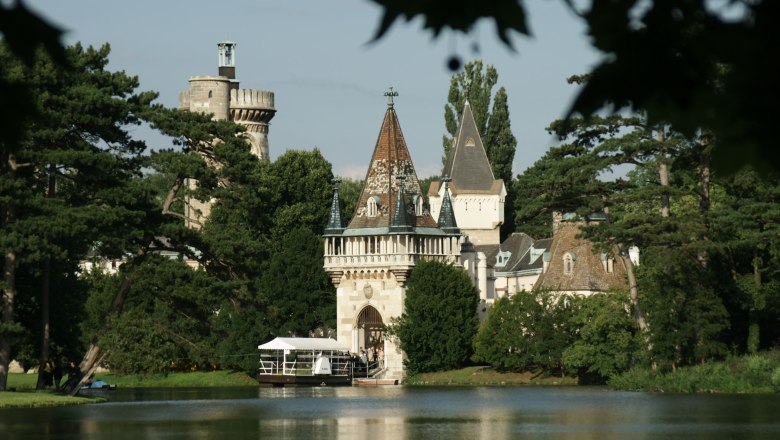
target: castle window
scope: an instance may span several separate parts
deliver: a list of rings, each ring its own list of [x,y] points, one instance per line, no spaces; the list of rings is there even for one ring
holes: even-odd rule
[[[614,259],[610,257],[606,254],[602,253],[600,258],[602,263],[602,265],[606,273],[613,273],[614,271]]]
[[[415,194],[413,198],[415,213],[416,216],[421,216],[423,211],[423,197]]]
[[[378,205],[379,200],[378,196],[373,196],[368,198],[367,205],[367,216],[370,217],[376,217],[378,213]]]
[[[211,99],[213,95],[213,92],[210,90],[208,93],[208,98]]]
[[[511,256],[511,252],[507,251],[502,251],[497,254],[496,258],[496,262],[495,266],[497,267],[501,267],[505,266]]]
[[[564,274],[569,275],[573,273],[574,266],[576,261],[576,256],[573,252],[569,252],[564,255],[563,259],[564,267]]]

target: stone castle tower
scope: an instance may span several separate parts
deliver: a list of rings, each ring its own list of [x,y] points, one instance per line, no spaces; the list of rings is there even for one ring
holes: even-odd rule
[[[232,41],[223,41],[218,44],[218,76],[194,76],[189,78],[189,89],[180,93],[179,102],[179,109],[203,113],[211,113],[214,120],[230,120],[245,126],[246,130],[245,135],[250,144],[252,154],[263,160],[270,160],[268,137],[269,123],[276,113],[274,105],[274,92],[269,90],[243,89],[239,88],[239,82],[236,78],[236,43]],[[196,228],[209,216],[210,204],[191,199],[186,207],[187,225]],[[191,187],[198,183],[191,181],[187,185]]]
[[[334,192],[329,222],[324,234],[325,242],[324,266],[337,290],[337,339],[350,347],[353,352],[374,347],[383,349],[386,369],[383,377],[403,379],[403,354],[396,340],[386,339],[382,327],[403,313],[407,279],[416,262],[422,259],[447,262],[461,266],[461,236],[446,193],[438,223],[424,208],[420,185],[391,99],[397,94],[391,91],[387,94],[389,98],[388,106],[368,168],[363,188],[354,215],[345,228],[339,209],[338,185]]]

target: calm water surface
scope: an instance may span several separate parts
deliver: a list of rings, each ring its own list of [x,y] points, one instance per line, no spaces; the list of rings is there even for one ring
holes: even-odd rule
[[[616,392],[601,388],[572,387],[554,388],[409,388],[398,387],[161,389],[139,390],[121,390],[104,394],[112,401],[103,404],[53,408],[0,410],[0,440],[61,439],[263,439],[268,438],[311,439],[483,439],[487,440],[514,439],[780,439],[780,395],[680,395]]]

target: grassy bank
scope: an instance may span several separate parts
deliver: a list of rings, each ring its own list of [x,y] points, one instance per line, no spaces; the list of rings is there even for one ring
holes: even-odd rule
[[[610,380],[609,384],[612,388],[623,390],[692,393],[704,392],[717,393],[773,393],[780,392],[780,349],[758,354],[731,358],[724,361],[682,368],[666,373],[660,373],[647,369],[634,369]]]
[[[103,402],[105,399],[93,396],[87,396],[71,397],[62,395],[49,391],[30,392],[4,392],[0,393],[0,409],[7,408],[27,408],[57,406],[86,404]]]
[[[499,372],[489,367],[479,366],[444,372],[418,374],[407,379],[404,384],[411,385],[436,386],[446,385],[469,386],[507,386],[530,385],[576,385],[576,378],[564,377],[544,377],[528,372],[519,373]]]
[[[115,384],[121,388],[175,387],[212,387],[245,386],[257,386],[256,380],[243,373],[239,373],[224,371],[211,371],[209,372],[191,372],[173,373],[166,375],[153,375],[149,376],[131,375],[121,375],[109,373],[95,375],[95,379],[102,380],[111,384]],[[9,374],[8,387],[20,390],[34,390],[37,382],[37,374]]]
[[[257,386],[257,382],[246,374],[223,371],[207,372],[172,373],[166,376],[150,376],[120,375],[108,373],[95,375],[97,379],[116,385],[121,388],[168,387],[220,387],[243,386]],[[35,391],[37,380],[37,374],[12,374],[8,376],[7,388],[17,390],[13,392],[0,392],[0,408],[23,407],[23,408],[70,405],[102,402],[106,399],[92,396],[69,397],[58,394],[51,390]]]

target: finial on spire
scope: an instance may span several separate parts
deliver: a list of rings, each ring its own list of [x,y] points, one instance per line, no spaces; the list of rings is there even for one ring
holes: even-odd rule
[[[394,105],[393,98],[394,97],[399,95],[397,91],[394,91],[392,86],[390,86],[388,91],[383,94],[388,97],[388,107],[392,109]]]
[[[331,181],[336,189],[337,188],[340,186],[341,181],[342,181],[340,177],[336,176],[334,176],[334,177]]]

